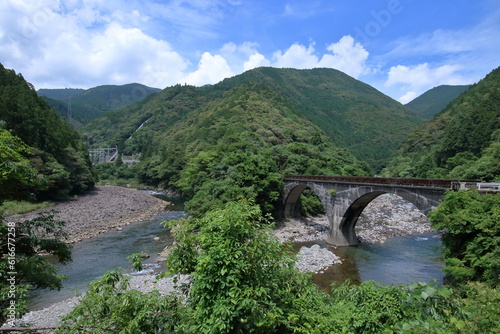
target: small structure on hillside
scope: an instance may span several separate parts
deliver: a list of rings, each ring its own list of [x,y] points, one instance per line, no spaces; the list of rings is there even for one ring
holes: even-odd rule
[[[91,150],[89,152],[92,162],[96,165],[98,164],[115,162],[120,155],[119,154],[117,146],[113,147],[102,148]],[[127,155],[121,154],[121,160],[129,167],[135,163],[140,162],[140,159],[135,155]]]

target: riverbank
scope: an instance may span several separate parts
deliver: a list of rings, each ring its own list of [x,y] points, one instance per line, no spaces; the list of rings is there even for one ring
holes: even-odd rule
[[[422,214],[414,207],[394,196],[385,195],[374,200],[365,210],[359,222],[358,237],[365,243],[381,243],[393,236],[409,235],[417,233],[421,233],[431,230],[430,225]],[[293,242],[306,241],[325,240],[329,228],[326,216],[321,216],[308,219],[300,219],[286,220],[278,225],[274,233],[282,242],[289,241]],[[333,247],[323,248],[317,245],[310,247],[303,247],[299,252],[298,268],[303,271],[320,272],[332,265],[338,263],[343,260],[332,252],[336,251]],[[29,324],[36,327],[51,327],[57,325],[60,317],[70,312],[79,300],[75,297],[38,311],[28,312],[17,324],[24,325]],[[159,280],[155,280],[153,275],[133,276],[130,283],[130,288],[145,292],[154,289],[167,293],[173,289],[172,277]]]
[[[39,210],[24,214],[15,215],[5,218],[9,222],[20,222],[35,218],[39,212],[53,210],[58,211],[54,218],[67,222],[64,229],[68,236],[67,243],[73,243],[96,236],[107,231],[139,221],[149,220],[165,209],[168,203],[149,194],[138,190],[116,186],[105,185],[97,187],[93,190],[67,201],[57,203],[49,207]]]
[[[34,328],[52,328],[57,327],[60,323],[60,318],[70,313],[78,304],[82,296],[77,296],[66,300],[59,302],[41,310],[28,312],[20,319],[15,321],[16,327],[21,327],[25,328],[29,327]],[[179,275],[175,277],[179,280],[174,283],[174,277],[165,277],[157,280],[156,275],[138,275],[130,277],[129,286],[129,290],[135,290],[146,293],[156,290],[163,294],[168,294],[177,291],[176,286],[179,286],[189,280],[189,276],[185,275]],[[54,333],[54,330],[48,329],[49,330],[37,332],[40,333]],[[1,329],[8,329],[13,327],[1,327]]]

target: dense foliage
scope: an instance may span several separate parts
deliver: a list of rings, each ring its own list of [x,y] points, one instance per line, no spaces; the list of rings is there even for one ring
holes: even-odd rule
[[[95,147],[117,146],[125,154],[142,154],[141,181],[156,184],[174,185],[181,170],[187,161],[209,145],[213,145],[222,138],[228,141],[254,143],[265,142],[274,146],[304,141],[305,136],[309,137],[308,142],[313,138],[347,150],[375,170],[379,170],[410,131],[423,122],[413,112],[371,87],[335,70],[327,69],[301,70],[268,68],[258,68],[212,86],[199,87],[179,86],[170,87],[131,106],[111,112],[80,129],[89,144]]]
[[[143,293],[136,290],[127,290],[130,277],[126,277],[119,271],[110,271],[90,284],[82,300],[69,315],[63,318],[63,325],[57,332],[63,334],[100,333],[121,333],[126,334],[149,333],[173,333],[176,325],[182,320],[182,309],[179,298],[175,296],[163,296],[157,291]]]
[[[474,313],[474,323],[469,320],[472,316],[463,311],[464,306],[473,311],[478,299],[459,299],[449,287],[420,284],[382,286],[374,282],[366,282],[358,286],[347,284],[332,288],[331,296],[319,290],[306,274],[299,273],[288,248],[270,234],[259,207],[243,200],[226,204],[224,208],[209,212],[202,218],[171,222],[172,232],[176,239],[167,261],[170,272],[191,273],[191,281],[184,287],[185,295],[160,296],[155,291],[146,294],[125,290],[127,280],[117,272],[109,272],[101,279],[92,283],[81,304],[67,316],[61,333],[99,333],[112,331],[123,333],[249,333],[458,333],[465,331],[479,334],[481,329],[490,328],[496,309],[487,306]],[[471,286],[471,292],[476,290],[478,286]]]
[[[476,179],[488,182],[499,180],[500,166],[500,67],[489,74],[482,80],[464,92],[431,121],[422,126],[412,133],[403,144],[398,154],[392,161],[383,173],[389,176],[412,177],[442,177]]]
[[[31,288],[60,288],[62,276],[57,275],[55,268],[43,254],[56,255],[62,263],[71,260],[71,246],[62,242],[66,235],[63,231],[64,222],[54,219],[54,212],[43,213],[31,220],[20,223],[6,222],[1,211],[0,213],[0,323],[18,318],[26,312],[28,298],[27,291]],[[39,184],[37,172],[28,164],[28,160],[22,156],[27,148],[21,141],[12,136],[6,130],[0,130],[0,158],[0,174],[2,178],[0,184],[5,191],[0,192],[0,207],[4,200],[12,198],[22,198],[24,194],[21,189],[33,184]],[[19,192],[15,191],[18,186]]]
[[[30,159],[30,164],[46,179],[45,189],[38,191],[40,197],[64,198],[70,194],[77,193],[92,188],[95,182],[95,176],[88,156],[88,152],[78,134],[59,118],[55,112],[38,96],[31,84],[27,83],[22,76],[17,74],[12,70],[5,69],[0,63],[0,119],[5,129],[9,130],[11,134],[19,138],[26,145],[30,147],[29,152],[22,153]]]
[[[418,114],[428,119],[430,119],[444,109],[447,105],[470,87],[470,85],[458,85],[454,86],[446,85],[442,85],[433,88],[427,91],[410,102],[405,105],[407,107],[413,110]]]
[[[213,88],[226,89],[235,85],[258,82],[267,86],[282,97],[305,118],[317,126],[327,134],[329,140],[337,146],[348,149],[355,157],[364,162],[369,164],[371,168],[378,172],[384,166],[410,131],[424,121],[411,110],[407,108],[368,85],[352,78],[339,71],[325,68],[319,68],[310,70],[280,69],[267,67],[255,69],[225,80]]]
[[[444,255],[446,265],[445,269],[446,277],[450,283],[462,285],[468,281],[476,281],[483,282],[493,287],[498,287],[500,280],[500,194],[481,194],[476,191],[461,191],[457,192],[448,192],[443,201],[436,210],[430,213],[429,217],[434,228],[445,230],[442,239],[445,246]]]
[[[268,212],[274,212],[282,190],[281,176],[286,173],[295,174],[366,175],[372,173],[367,164],[362,163],[346,150],[334,146],[322,130],[310,122],[282,96],[263,84],[244,84],[221,92],[212,87],[197,88],[188,86],[175,86],[139,103],[141,110],[137,112],[138,105],[107,114],[106,118],[99,119],[99,123],[91,123],[86,129],[99,126],[99,130],[86,132],[87,140],[101,142],[108,137],[108,144],[118,143],[121,150],[126,153],[142,152],[141,161],[133,171],[141,183],[179,188],[185,194],[193,199],[186,205],[189,212],[198,216],[220,204],[241,196],[256,200]],[[102,167],[109,178],[114,178],[118,173],[125,175],[121,169]],[[124,130],[123,119],[135,125]]]
[[[81,89],[39,89],[38,95],[43,96],[50,106],[62,117],[67,117],[69,107],[71,112],[70,117],[81,124],[84,124],[110,111],[125,107],[143,99],[151,94],[161,91],[158,89],[149,87],[139,84],[134,83],[120,86],[112,85],[99,86],[85,90]]]
[[[38,178],[37,171],[31,166],[27,157],[29,153],[29,147],[24,144],[18,137],[14,136],[8,131],[0,128],[0,188],[3,192],[0,196],[0,205],[2,200],[22,198],[27,196],[30,188],[37,184],[41,185],[43,181]]]

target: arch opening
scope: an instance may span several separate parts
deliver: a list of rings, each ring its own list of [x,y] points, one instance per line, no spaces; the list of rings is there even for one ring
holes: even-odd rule
[[[321,188],[316,188],[305,185],[300,185],[288,188],[289,191],[284,203],[285,211],[285,220],[280,223],[278,229],[285,226],[288,226],[288,239],[292,241],[326,240],[331,229],[331,222],[328,216],[323,213],[327,212],[323,203],[324,199],[321,195]]]
[[[410,201],[398,195],[392,193],[376,191],[366,194],[356,199],[346,211],[340,227],[343,233],[353,233],[360,242],[375,243],[383,243],[386,239],[391,237],[430,232],[432,228],[425,214]]]
[[[307,185],[298,185],[291,189],[285,201],[285,218],[314,216],[320,214],[326,214],[325,204],[323,200],[317,190]]]

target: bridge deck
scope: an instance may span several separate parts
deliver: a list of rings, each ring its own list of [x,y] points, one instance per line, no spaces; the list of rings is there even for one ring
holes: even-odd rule
[[[375,177],[353,176],[327,176],[305,175],[284,175],[284,181],[307,181],[332,182],[358,184],[369,184],[398,186],[419,187],[428,187],[446,189],[452,189],[452,183],[462,182],[463,183],[475,183],[480,182],[475,180],[463,180],[441,179],[411,178],[397,178]]]

